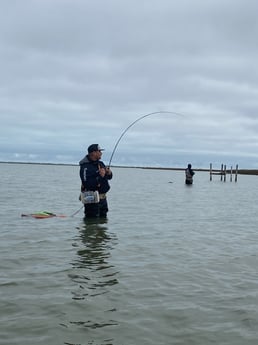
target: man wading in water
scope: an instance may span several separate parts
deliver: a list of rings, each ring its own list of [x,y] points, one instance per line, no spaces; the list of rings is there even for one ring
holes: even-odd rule
[[[188,164],[188,166],[185,170],[185,184],[190,185],[193,183],[193,176],[195,173],[192,169],[192,168],[191,164]]]
[[[108,206],[106,194],[110,189],[109,180],[111,180],[113,176],[110,168],[107,168],[104,163],[100,160],[102,156],[102,150],[98,144],[93,144],[88,147],[88,154],[79,162],[80,168],[81,190],[81,200],[84,204],[84,213],[87,218],[92,217],[106,217],[108,210]]]

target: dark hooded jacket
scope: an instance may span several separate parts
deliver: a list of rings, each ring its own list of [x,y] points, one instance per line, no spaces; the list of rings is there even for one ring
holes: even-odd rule
[[[192,184],[193,180],[193,176],[195,173],[192,169],[191,163],[190,165],[189,163],[187,169],[185,169],[185,171],[186,183],[191,184]]]
[[[106,167],[104,163],[103,162],[99,160],[95,161],[90,160],[87,154],[79,163],[80,167],[80,176],[82,184],[82,190],[93,191],[99,191],[100,194],[105,193],[109,191],[110,187],[108,180],[112,179],[112,173],[103,177],[102,178],[99,174],[99,170],[100,168],[104,168]]]

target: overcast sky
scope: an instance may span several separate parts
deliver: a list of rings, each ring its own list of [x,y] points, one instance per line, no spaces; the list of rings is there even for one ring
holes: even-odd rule
[[[228,166],[239,164],[240,168],[258,168],[258,10],[258,0],[102,0],[0,0],[0,161],[76,163],[85,155],[88,145],[98,142],[105,150],[102,159],[108,163],[118,139],[125,129],[137,119],[147,114],[156,113],[138,120],[122,137],[112,158],[112,164],[183,167],[190,162],[196,167],[208,167],[210,162],[219,168],[222,162]]]

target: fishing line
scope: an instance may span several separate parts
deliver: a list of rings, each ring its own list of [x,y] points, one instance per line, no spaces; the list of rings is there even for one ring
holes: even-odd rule
[[[71,215],[70,216],[70,217],[74,217],[77,213],[79,213],[84,206],[83,204],[78,210]]]
[[[122,138],[129,129],[135,124],[144,118],[145,118],[152,115],[159,114],[171,114],[179,116],[184,116],[183,114],[175,112],[167,111],[158,111],[150,113],[149,113],[142,116],[138,118],[129,125],[122,133],[118,139],[115,145],[110,158],[109,162],[108,167],[110,167],[112,159],[116,150],[118,145]]]

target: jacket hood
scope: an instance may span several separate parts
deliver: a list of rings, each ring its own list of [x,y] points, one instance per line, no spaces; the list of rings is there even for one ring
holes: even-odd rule
[[[79,165],[81,165],[85,163],[90,162],[88,156],[89,155],[85,155],[85,156],[81,161],[80,159]]]
[[[79,165],[82,165],[86,163],[92,163],[97,165],[100,161],[98,160],[94,161],[90,160],[87,154],[86,154],[84,158],[81,160],[80,159]]]

